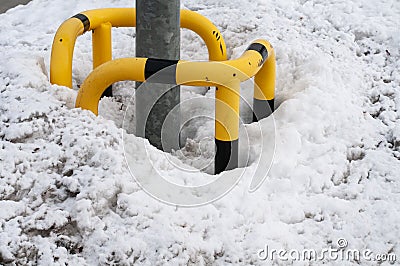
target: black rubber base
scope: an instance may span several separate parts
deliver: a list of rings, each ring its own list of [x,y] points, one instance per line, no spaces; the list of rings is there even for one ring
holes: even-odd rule
[[[238,167],[238,140],[230,141],[224,141],[215,139],[216,148],[215,161],[215,174],[218,174],[224,171],[233,169]]]
[[[271,115],[274,110],[274,99],[270,100],[261,100],[253,98],[253,122],[258,122],[258,121]]]
[[[101,97],[101,98],[106,97],[113,97],[112,89],[112,85],[108,87],[103,93]]]

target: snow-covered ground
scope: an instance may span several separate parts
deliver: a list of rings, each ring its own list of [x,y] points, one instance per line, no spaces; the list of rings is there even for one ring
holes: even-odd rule
[[[182,152],[187,158],[177,155],[169,156],[147,145],[143,151],[142,139],[123,132],[122,126],[124,111],[133,88],[131,81],[116,84],[115,99],[102,99],[98,118],[89,112],[73,108],[78,86],[91,71],[91,34],[86,34],[78,39],[75,49],[73,76],[74,90],[50,84],[48,76],[52,40],[59,25],[66,19],[83,10],[107,7],[131,7],[134,1],[122,0],[105,1],[91,0],[34,0],[26,6],[17,7],[0,16],[0,165],[0,264],[81,265],[146,265],[275,264],[318,265],[322,263],[342,265],[350,264],[377,265],[376,261],[356,260],[286,261],[275,256],[274,260],[259,260],[259,250],[263,248],[292,250],[337,248],[337,239],[345,238],[350,249],[370,250],[375,254],[390,254],[400,256],[400,2],[389,0],[329,0],[259,0],[251,1],[183,0],[182,8],[193,10],[209,18],[221,31],[226,41],[230,58],[237,58],[254,39],[264,38],[272,42],[277,54],[277,108],[274,114],[275,128],[271,130],[272,118],[261,121],[260,127],[275,136],[263,136],[263,140],[276,146],[274,159],[266,180],[256,192],[248,193],[249,186],[260,148],[257,125],[253,124],[241,127],[249,133],[249,149],[252,153],[247,169],[238,185],[224,197],[210,204],[194,208],[185,208],[167,205],[152,198],[142,190],[131,175],[125,162],[124,145],[137,150],[127,155],[130,165],[140,167],[143,161],[139,156],[147,153],[167,177],[176,182],[197,182],[199,178],[215,178],[203,172],[194,173],[194,180],[175,175],[175,170],[167,163],[166,157],[181,158],[184,163],[197,167],[205,166],[213,156],[213,119],[195,121],[184,131],[190,139]],[[134,56],[134,29],[113,29],[114,58]],[[207,60],[207,51],[199,38],[185,29],[182,33],[182,59]],[[182,99],[213,97],[213,91],[191,90],[184,88]],[[212,117],[213,107],[205,105],[183,111],[187,115],[194,115],[197,109],[204,109]],[[252,114],[247,110],[242,113],[245,120]],[[243,89],[244,95],[251,96],[251,91]],[[241,169],[229,172],[233,176]]]

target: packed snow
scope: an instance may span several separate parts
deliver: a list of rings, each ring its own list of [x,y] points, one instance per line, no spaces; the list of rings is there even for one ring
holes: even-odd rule
[[[390,254],[400,256],[400,2],[389,0],[328,0],[258,0],[252,1],[182,0],[182,8],[195,11],[210,19],[220,30],[226,42],[230,58],[238,58],[253,40],[263,38],[273,43],[277,57],[276,110],[273,117],[241,127],[241,136],[248,135],[248,142],[240,144],[249,156],[241,159],[241,168],[226,173],[233,177],[240,171],[246,170],[237,185],[222,198],[205,205],[189,208],[168,205],[155,199],[143,191],[130,172],[128,165],[144,170],[138,174],[146,177],[143,157],[147,154],[168,179],[178,183],[189,184],[212,180],[213,140],[213,88],[182,88],[182,99],[202,99],[195,108],[183,105],[183,113],[189,117],[201,110],[211,118],[191,121],[182,134],[188,139],[183,150],[170,154],[163,153],[123,129],[123,120],[134,86],[132,82],[120,82],[114,86],[115,97],[102,99],[98,118],[89,111],[73,108],[78,89],[91,70],[91,33],[79,37],[75,47],[73,67],[73,89],[50,84],[48,75],[52,40],[59,25],[68,18],[84,10],[111,7],[133,7],[134,1],[122,0],[103,1],[93,0],[34,0],[25,6],[19,6],[0,15],[0,164],[0,264],[9,265],[227,265],[318,265],[322,263],[341,265],[377,265],[377,261],[356,260],[286,261],[278,258],[262,260],[259,251],[267,245],[271,249],[314,249],[318,251],[338,245],[338,239],[344,238],[351,249],[370,250],[375,254]],[[133,57],[135,30],[131,28],[113,29],[113,58]],[[194,33],[183,29],[181,48],[182,60],[204,60],[208,59],[206,47]],[[272,146],[276,150],[266,179],[255,192],[249,193],[249,186],[261,152],[270,155]],[[187,176],[177,173],[171,161],[190,169],[203,168]],[[245,98],[251,102],[252,89],[246,85],[242,89]],[[252,111],[243,107],[243,120],[248,123]],[[259,131],[266,133],[262,137],[268,148],[261,149]],[[396,262],[380,261],[384,265]]]

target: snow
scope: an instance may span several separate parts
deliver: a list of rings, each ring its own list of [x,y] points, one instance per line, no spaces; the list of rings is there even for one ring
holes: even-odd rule
[[[217,25],[226,40],[229,58],[238,58],[253,39],[264,38],[273,43],[277,56],[277,109],[272,117],[257,124],[241,125],[241,165],[246,167],[227,172],[226,178],[241,178],[237,185],[223,197],[209,204],[192,208],[167,205],[148,195],[136,182],[129,170],[135,169],[136,178],[151,178],[155,175],[149,167],[148,157],[166,179],[179,184],[192,185],[212,182],[213,135],[213,90],[183,88],[182,97],[191,103],[183,107],[185,118],[197,115],[200,109],[209,118],[191,121],[183,133],[190,138],[183,150],[169,155],[157,150],[142,139],[126,133],[123,128],[123,117],[132,96],[132,82],[120,82],[115,87],[115,99],[102,99],[98,118],[89,112],[73,108],[78,87],[91,71],[91,34],[80,36],[75,47],[73,76],[74,90],[50,84],[48,76],[52,40],[58,27],[64,20],[81,11],[105,7],[129,7],[134,2],[125,0],[101,1],[34,0],[25,6],[19,6],[0,15],[0,146],[0,264],[80,265],[129,264],[157,265],[264,264],[289,265],[291,261],[261,261],[256,253],[266,245],[276,249],[321,249],[336,245],[337,238],[345,238],[352,249],[369,249],[378,254],[396,254],[400,260],[400,75],[398,70],[400,66],[400,2],[387,0],[323,1],[289,1],[267,0],[246,1],[184,0],[181,7],[199,12]],[[207,60],[207,50],[197,36],[185,29],[182,33],[182,60]],[[134,29],[121,28],[113,30],[114,58],[134,56]],[[264,169],[271,168],[266,179],[254,193],[248,192],[262,150]],[[243,85],[243,97],[251,102],[251,86]],[[242,108],[243,121],[249,122],[250,110]],[[323,262],[296,261],[295,265],[317,265]],[[204,168],[202,172],[194,171],[187,175],[179,167],[189,170]],[[336,264],[360,264],[353,259]],[[361,261],[362,265],[375,265],[376,262]]]

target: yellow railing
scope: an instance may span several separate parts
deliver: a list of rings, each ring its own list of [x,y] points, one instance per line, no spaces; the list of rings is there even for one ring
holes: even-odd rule
[[[111,43],[111,27],[134,27],[136,22],[136,10],[131,8],[118,8],[116,9],[101,9],[83,12],[64,22],[58,30],[54,39],[51,58],[50,77],[52,83],[65,86],[72,87],[72,59],[75,42],[78,36],[89,30],[93,30],[93,70],[81,85],[76,102],[76,107],[89,110],[97,115],[99,101],[106,88],[118,81],[130,80],[142,82],[153,82],[177,85],[200,86],[217,86],[216,93],[215,116],[215,141],[216,145],[215,166],[215,173],[219,173],[225,170],[237,167],[238,162],[240,83],[254,76],[255,83],[254,87],[253,122],[269,115],[273,107],[275,88],[275,55],[273,47],[266,40],[257,40],[250,45],[240,58],[232,60],[227,60],[225,42],[217,28],[207,19],[197,13],[186,10],[181,10],[181,26],[197,33],[205,41],[209,54],[209,62],[194,62],[144,58],[124,58],[112,60]],[[153,74],[169,67],[166,80],[158,79],[154,80],[149,79]]]
[[[136,27],[136,9],[132,8],[110,8],[85,11],[65,21],[59,28],[53,41],[50,66],[50,79],[51,83],[72,88],[72,63],[73,55],[76,39],[85,32],[92,30],[93,34],[92,42],[93,48],[93,68],[95,68],[103,63],[112,59],[111,36],[111,27]],[[221,34],[214,24],[206,18],[195,12],[188,10],[181,10],[180,19],[181,28],[186,28],[195,32],[203,39],[208,49],[209,56],[209,60],[214,61],[221,61],[227,59],[226,46]]]

